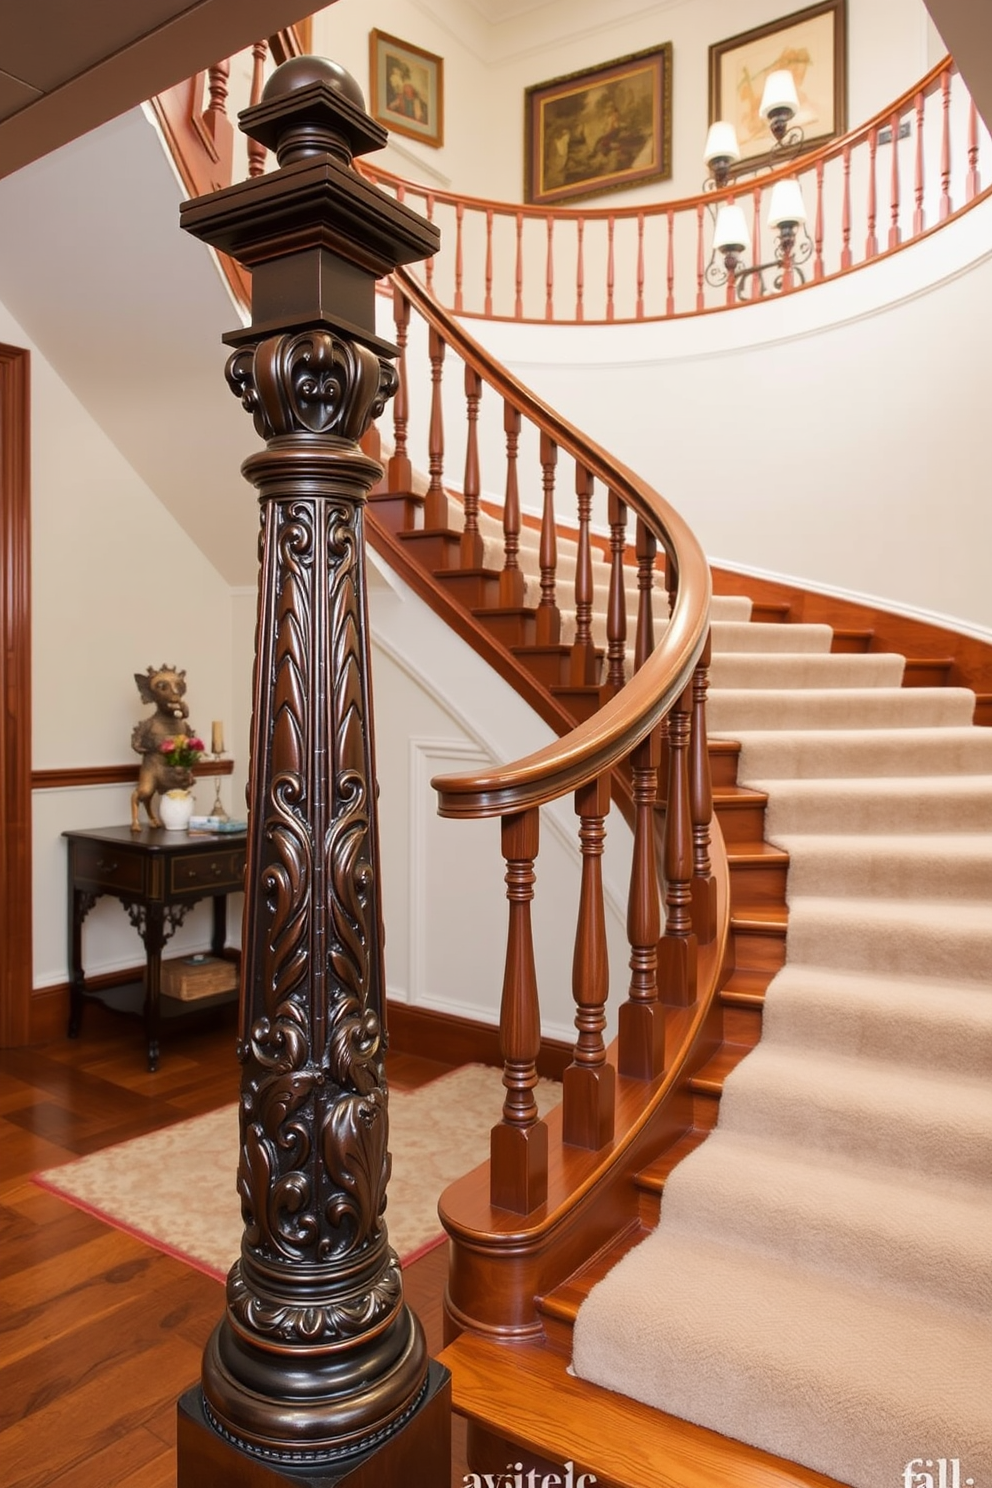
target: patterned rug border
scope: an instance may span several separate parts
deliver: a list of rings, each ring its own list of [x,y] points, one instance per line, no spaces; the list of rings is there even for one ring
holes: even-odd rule
[[[82,1212],[221,1283],[225,1281],[234,1259],[222,1268],[171,1242],[145,1225],[120,1217],[91,1199],[66,1190],[62,1185],[69,1171],[93,1160],[110,1158],[135,1145],[191,1123],[202,1122],[225,1111],[236,1112],[238,1101],[228,1101],[210,1111],[198,1113],[68,1160],[62,1164],[32,1173],[31,1180],[38,1187]],[[466,1075],[484,1073],[493,1081],[503,1073],[494,1066],[469,1064],[447,1071],[422,1087],[390,1089],[390,1096],[413,1100],[427,1091],[443,1094],[443,1088],[450,1083],[464,1083]],[[437,1230],[408,1249],[401,1257],[401,1265],[409,1266],[446,1242],[447,1237],[437,1220]],[[547,1100],[559,1099],[561,1087],[542,1079],[543,1107]],[[393,1151],[395,1131],[391,1130],[389,1147]],[[491,1121],[498,1119],[498,1107],[493,1107]],[[478,1161],[471,1161],[465,1172],[478,1165]],[[232,1190],[234,1176],[232,1163]]]

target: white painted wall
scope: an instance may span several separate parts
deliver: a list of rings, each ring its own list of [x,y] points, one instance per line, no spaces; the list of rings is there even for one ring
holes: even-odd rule
[[[32,460],[32,761],[35,769],[120,763],[133,758],[129,739],[133,725],[151,712],[140,700],[133,674],[164,662],[186,668],[191,724],[208,739],[213,718],[233,723],[231,602],[228,585],[110,441],[7,310],[0,305],[0,340],[31,351]],[[34,984],[39,987],[61,982],[66,974],[64,830],[128,821],[130,789],[121,786],[37,791],[33,798]],[[87,969],[108,970],[141,961],[141,948],[119,905],[100,903],[85,924]],[[172,944],[177,949],[201,948],[209,942],[209,904],[196,910]],[[213,798],[213,780],[202,780],[196,790],[198,808],[207,810]]]
[[[370,558],[370,611],[374,645],[373,662],[388,993],[397,1001],[489,1022],[496,1021],[502,984],[507,916],[498,820],[472,822],[439,818],[430,779],[437,774],[463,773],[514,760],[552,741],[549,727],[374,554]],[[568,1040],[575,1036],[571,978],[574,932],[579,897],[578,824],[570,797],[543,811],[533,914],[536,964],[544,1035]],[[630,871],[631,833],[615,810],[608,819],[604,870],[613,1016],[627,989],[626,897]]]
[[[987,307],[992,295],[992,203],[986,201],[947,228],[862,271],[798,294],[722,315],[658,325],[602,327],[471,326],[524,381],[646,478],[687,518],[714,562],[759,569],[936,617],[952,625],[992,628],[992,590],[987,579],[992,530],[985,447]]]

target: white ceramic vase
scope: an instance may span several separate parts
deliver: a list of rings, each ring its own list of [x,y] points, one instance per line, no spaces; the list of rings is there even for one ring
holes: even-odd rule
[[[160,796],[158,804],[158,813],[164,828],[171,831],[182,831],[187,829],[194,809],[194,797],[190,790],[172,790]]]

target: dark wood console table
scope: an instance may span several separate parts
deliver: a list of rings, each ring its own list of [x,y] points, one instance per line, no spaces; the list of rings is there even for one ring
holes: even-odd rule
[[[226,894],[243,889],[246,845],[245,834],[192,835],[147,827],[133,833],[127,825],[63,832],[68,844],[68,918],[70,993],[69,1037],[79,1036],[84,999],[90,995],[109,1001],[103,993],[87,992],[82,962],[82,925],[99,896],[111,894],[121,902],[142,939],[147,957],[143,1004],[148,1050],[148,1068],[158,1069],[160,1016],[162,1011],[161,970],[162,950],[194,904],[206,897],[213,897],[213,954],[223,955],[226,935]],[[196,1003],[181,1003],[173,1011],[191,1012],[233,997],[227,993]]]

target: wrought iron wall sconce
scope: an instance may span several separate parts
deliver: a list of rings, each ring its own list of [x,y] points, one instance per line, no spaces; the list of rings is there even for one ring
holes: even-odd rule
[[[751,238],[742,208],[732,199],[721,203],[714,213],[713,249],[705,273],[706,281],[717,287],[728,286],[728,299],[759,298],[771,289],[778,292],[805,281],[801,265],[810,258],[813,245],[805,226],[806,213],[799,181],[792,177],[776,181],[771,191],[766,221],[776,234],[770,260],[749,266],[745,261],[751,250]],[[805,136],[800,125],[792,123],[800,105],[792,73],[785,68],[768,74],[758,112],[766,120],[775,142],[768,169],[776,170],[801,151]],[[704,185],[704,190],[724,191],[742,156],[733,124],[720,120],[710,125],[703,157],[711,173]]]

